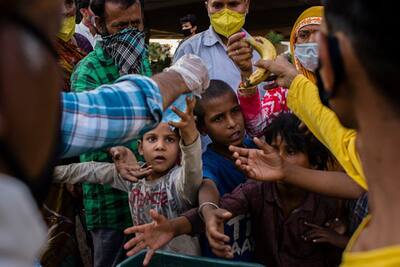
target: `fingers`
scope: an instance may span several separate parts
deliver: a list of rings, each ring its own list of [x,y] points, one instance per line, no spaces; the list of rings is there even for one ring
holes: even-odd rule
[[[138,253],[146,248],[146,244],[143,242],[141,242],[132,249],[127,252],[126,255],[129,257],[134,255]],[[125,244],[124,247],[125,249]]]
[[[187,109],[186,113],[190,116],[193,116],[194,114],[194,110],[196,103],[196,98],[194,97],[186,97]]]
[[[167,219],[164,216],[158,213],[157,212],[156,210],[152,209],[150,211],[150,215],[154,221],[158,224],[164,223],[163,222]]]
[[[232,259],[233,257],[233,253],[230,251],[232,250],[229,246],[229,249],[225,250],[218,250],[211,248],[212,253],[219,257],[222,258]]]
[[[152,258],[155,253],[155,250],[151,249],[149,249],[146,254],[143,262],[143,266],[148,266],[148,265],[150,262]]]
[[[229,149],[231,152],[238,153],[236,154],[242,157],[247,157],[249,155],[250,149],[244,148],[234,146],[230,145],[232,146],[229,146]]]
[[[228,220],[232,217],[232,213],[231,213],[224,209],[218,209],[216,212],[216,214],[217,218],[224,221]]]
[[[234,59],[235,62],[250,60],[252,59],[252,54],[253,50],[251,48],[245,47],[244,48],[240,48],[230,51],[228,51],[228,56]]]
[[[129,170],[129,173],[133,176],[139,179],[145,178],[146,177],[150,175],[151,175],[152,171],[152,166],[147,166],[149,167],[133,170]]]
[[[145,225],[141,225],[139,226],[135,226],[127,228],[124,230],[124,234],[127,235],[137,233],[143,233],[145,229]]]
[[[171,107],[171,108],[173,112],[179,116],[182,120],[187,120],[187,114],[183,112],[174,106]]]
[[[274,148],[265,142],[256,137],[253,140],[256,145],[262,150],[263,150],[264,153],[268,154],[274,152],[275,150]]]
[[[239,41],[244,40],[245,36],[246,38],[246,33],[244,32],[238,32],[240,33],[236,33],[229,37],[227,45],[228,47],[235,43]]]
[[[323,227],[319,226],[318,225],[307,222],[304,222],[304,224],[312,228],[322,230],[327,230]]]
[[[144,241],[144,237],[143,235],[139,235],[131,239],[127,242],[124,245],[124,249],[126,250],[130,250],[130,249],[135,247],[139,244]]]
[[[255,66],[262,68],[266,70],[271,71],[270,69],[273,62],[272,60],[260,60],[255,63]]]

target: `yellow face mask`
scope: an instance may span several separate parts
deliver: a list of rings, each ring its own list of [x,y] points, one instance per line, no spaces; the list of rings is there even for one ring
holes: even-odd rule
[[[75,32],[75,28],[76,24],[75,20],[75,16],[71,16],[71,17],[64,18],[61,28],[57,36],[58,37],[65,42],[67,42],[71,39]]]
[[[219,34],[228,38],[229,37],[233,34],[240,31],[240,30],[243,26],[245,22],[245,20],[246,14],[233,11],[229,9],[226,8],[216,13],[210,15],[211,20],[211,24],[215,31]]]

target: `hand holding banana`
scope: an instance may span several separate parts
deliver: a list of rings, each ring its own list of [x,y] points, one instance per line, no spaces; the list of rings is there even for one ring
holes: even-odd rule
[[[263,68],[258,67],[253,73],[252,56],[252,47],[259,53],[262,59],[267,60],[275,60],[277,55],[274,45],[266,39],[262,37],[256,37],[246,36],[246,33],[242,32],[233,35],[229,38],[228,43],[228,54],[242,72],[242,75],[246,77],[245,81],[242,83],[241,88],[242,89],[253,87],[263,81],[268,77],[269,73]]]

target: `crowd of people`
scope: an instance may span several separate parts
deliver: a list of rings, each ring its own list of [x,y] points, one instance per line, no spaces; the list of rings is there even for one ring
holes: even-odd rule
[[[284,54],[273,60],[262,60],[247,41],[249,34],[243,27],[250,8],[250,0],[209,0],[204,3],[210,20],[210,28],[198,33],[196,17],[190,13],[179,21],[184,38],[174,55],[173,64],[160,73],[152,75],[145,38],[143,6],[140,0],[23,0],[8,2],[0,0],[1,15],[0,125],[0,266],[14,267],[37,266],[84,266],[85,256],[94,267],[116,266],[128,258],[146,249],[143,265],[148,265],[157,250],[273,266],[336,266],[351,267],[378,266],[391,267],[400,266],[399,195],[396,167],[398,163],[397,150],[400,127],[397,65],[399,61],[391,35],[398,25],[391,3],[360,0],[323,0],[321,6],[313,6],[301,12],[293,25],[290,37],[291,62]],[[263,68],[272,74],[267,82],[251,87],[243,86],[256,67]],[[83,256],[83,246],[90,252]]]

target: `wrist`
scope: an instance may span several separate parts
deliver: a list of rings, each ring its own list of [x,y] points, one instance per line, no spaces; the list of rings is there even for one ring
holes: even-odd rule
[[[215,210],[219,208],[215,203],[209,202],[203,202],[199,207],[198,212],[200,217],[203,221],[207,221],[207,218],[209,218],[214,210]]]
[[[184,146],[189,146],[195,143],[196,139],[197,140],[199,136],[199,134],[197,130],[184,134],[182,134],[182,142]]]
[[[286,82],[285,86],[286,88],[290,88],[294,80],[299,74],[299,72],[295,69],[294,69],[290,71],[286,77]]]

